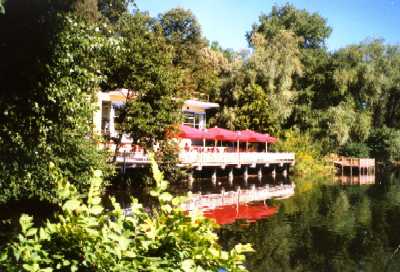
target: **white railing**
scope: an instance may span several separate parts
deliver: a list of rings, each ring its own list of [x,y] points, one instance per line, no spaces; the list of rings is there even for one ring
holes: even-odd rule
[[[294,163],[295,159],[294,153],[282,153],[250,152],[236,153],[224,152],[220,153],[206,152],[186,152],[184,151],[179,153],[179,160],[181,164],[188,165],[195,165],[214,166],[227,165],[250,164],[284,163]],[[136,163],[149,163],[148,158],[146,154],[142,152],[127,152],[123,153],[121,152],[117,157],[117,162]]]
[[[255,164],[278,163],[293,163],[295,159],[294,153],[281,153],[259,152],[228,153],[228,152],[219,153],[195,152],[181,152],[179,155],[179,159],[182,164],[207,165],[226,164],[224,165],[233,164]]]

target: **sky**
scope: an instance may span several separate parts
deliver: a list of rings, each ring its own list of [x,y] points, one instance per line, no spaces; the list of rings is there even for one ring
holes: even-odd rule
[[[136,0],[137,7],[142,11],[148,11],[153,17],[175,7],[180,7],[192,10],[202,27],[203,35],[210,41],[218,41],[223,48],[230,48],[237,50],[247,48],[245,35],[258,20],[259,15],[269,13],[273,4],[282,5],[289,2],[298,8],[318,13],[327,20],[327,24],[333,29],[332,33],[327,42],[328,49],[334,51],[347,45],[361,42],[367,39],[380,38],[391,44],[400,44],[400,0],[294,0],[290,1],[250,0]]]

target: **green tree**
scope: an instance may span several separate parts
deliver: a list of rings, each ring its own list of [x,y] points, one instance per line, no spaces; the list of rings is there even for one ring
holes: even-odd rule
[[[272,37],[278,35],[281,30],[291,30],[296,36],[301,37],[299,44],[301,48],[317,48],[324,47],[326,39],[328,38],[332,30],[326,24],[326,20],[316,13],[311,14],[305,10],[300,10],[289,4],[281,6],[273,6],[270,14],[266,15],[264,14],[259,17],[259,22],[253,25],[251,32],[247,33],[247,39],[250,45],[252,44],[251,40],[254,33],[261,33],[267,40]]]
[[[277,133],[290,115],[292,110],[295,93],[293,89],[293,83],[292,79],[294,75],[301,75],[302,71],[302,66],[299,60],[299,56],[300,52],[297,45],[297,39],[292,32],[286,31],[281,31],[278,35],[268,40],[255,32],[253,39],[254,51],[248,60],[237,63],[239,68],[232,68],[230,81],[221,88],[227,89],[221,92],[225,96],[223,102],[223,112],[218,117],[220,123],[228,121],[229,116],[234,117],[233,124],[235,128],[240,129],[249,128],[265,132]]]
[[[127,133],[132,137],[135,143],[139,143],[147,148],[152,148],[155,143],[168,138],[168,134],[175,124],[179,123],[180,117],[180,95],[177,89],[180,79],[180,75],[172,64],[172,49],[165,41],[158,23],[148,15],[138,11],[133,14],[124,14],[115,26],[115,31],[122,37],[121,50],[112,60],[109,66],[108,77],[108,87],[113,88],[127,88],[130,92],[129,97],[119,116],[120,130],[120,139],[123,133]]]
[[[94,96],[99,84],[104,78],[101,72],[104,63],[102,58],[109,54],[119,42],[115,39],[105,36],[101,29],[83,21],[52,14],[42,20],[35,21],[42,7],[33,5],[32,17],[23,18],[33,22],[33,29],[39,37],[27,35],[32,38],[20,45],[16,44],[14,33],[5,36],[2,53],[9,54],[1,64],[1,92],[0,107],[1,117],[0,178],[1,202],[17,198],[36,198],[54,200],[55,185],[48,173],[48,162],[54,162],[73,183],[82,191],[88,190],[87,179],[93,168],[111,170],[106,165],[105,155],[97,150],[95,139],[91,134],[92,113],[94,109]],[[22,33],[30,31],[25,24],[9,25],[20,10],[18,8],[20,3],[9,1],[15,5],[6,10],[5,17],[0,18],[2,32],[8,27],[20,29]],[[33,46],[32,54],[22,53],[29,41],[34,43],[37,38],[39,42]],[[41,23],[49,33],[40,28]],[[15,54],[22,54],[14,59]]]

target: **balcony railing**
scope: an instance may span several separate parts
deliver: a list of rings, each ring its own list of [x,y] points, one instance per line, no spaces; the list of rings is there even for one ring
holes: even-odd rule
[[[247,164],[251,165],[253,164],[286,163],[293,164],[295,160],[295,156],[294,153],[282,153],[260,152],[242,152],[238,153],[224,152],[220,153],[196,152],[187,152],[183,151],[179,153],[179,160],[182,165],[203,166],[215,166],[234,165]],[[148,156],[143,152],[120,152],[117,157],[117,162],[134,163],[148,163]]]

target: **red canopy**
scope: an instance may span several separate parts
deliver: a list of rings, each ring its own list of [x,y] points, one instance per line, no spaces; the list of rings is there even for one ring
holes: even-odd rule
[[[267,134],[258,133],[254,131],[250,130],[234,131],[221,128],[199,129],[194,128],[184,125],[180,125],[180,131],[177,136],[181,138],[196,139],[202,139],[215,140],[228,141],[235,142],[233,141],[248,142],[263,142],[272,143],[276,142],[276,138],[272,137]]]
[[[227,141],[237,141],[238,137],[236,132],[234,131],[229,130],[220,128],[211,128],[207,130],[208,133],[214,136],[214,138],[212,139]]]
[[[264,134],[260,133],[250,130],[247,129],[247,130],[238,131],[243,135],[247,135],[246,136],[249,140],[246,141],[250,142],[260,142],[275,143],[277,139],[274,137],[272,137],[268,134]]]
[[[231,224],[240,219],[245,220],[249,222],[254,221],[271,216],[277,213],[277,207],[269,207],[262,203],[257,204],[248,204],[230,205],[220,206],[215,209],[207,211],[203,213],[205,217],[213,219],[220,225],[225,224]]]
[[[207,134],[205,131],[190,127],[185,125],[181,125],[180,127],[180,131],[177,136],[180,138],[197,139],[207,139]]]

